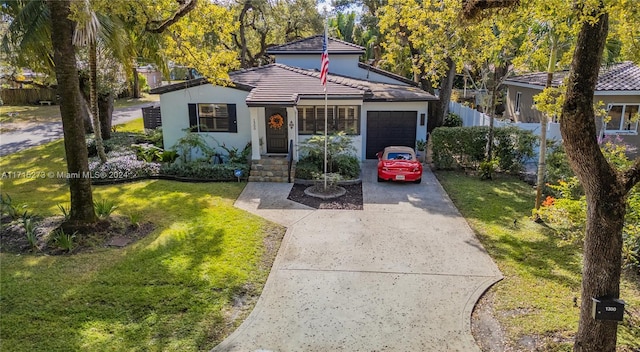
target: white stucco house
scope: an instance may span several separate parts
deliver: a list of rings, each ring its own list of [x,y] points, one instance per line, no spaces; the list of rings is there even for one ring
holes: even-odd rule
[[[196,79],[152,89],[152,93],[159,94],[165,147],[170,148],[184,134],[183,130],[190,127],[196,132],[206,134],[231,147],[243,148],[248,142],[252,143],[251,160],[287,154],[292,141],[294,159],[299,159],[297,144],[316,133],[324,133],[324,91],[319,79],[323,36],[318,35],[271,48],[266,52],[275,57],[275,63],[259,67],[231,72],[229,86],[213,85],[205,79]],[[327,84],[328,108],[328,132],[345,131],[353,138],[360,159],[375,158],[375,153],[390,145],[402,145],[414,147],[417,139],[426,139],[427,128],[428,102],[438,98],[419,88],[410,80],[359,62],[359,57],[365,52],[362,47],[330,37],[328,45],[330,63]]]

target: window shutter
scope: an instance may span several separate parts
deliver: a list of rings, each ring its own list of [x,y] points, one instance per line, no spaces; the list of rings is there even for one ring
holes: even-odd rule
[[[229,117],[229,132],[236,133],[237,133],[237,123],[236,108],[236,104],[227,104],[227,109]]]
[[[198,132],[198,125],[197,108],[197,104],[188,104],[189,114],[189,127],[191,130],[191,132]]]

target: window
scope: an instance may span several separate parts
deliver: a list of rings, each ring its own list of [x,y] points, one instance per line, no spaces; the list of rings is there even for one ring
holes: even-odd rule
[[[521,92],[517,92],[516,94],[515,103],[515,112],[518,113],[520,112],[521,102],[521,98],[522,94]]]
[[[201,103],[199,104],[189,104],[189,120],[190,126],[194,132],[237,132],[236,108],[235,104]]]
[[[328,106],[327,117],[328,133],[343,131],[351,135],[360,135],[360,119],[359,106]],[[300,135],[309,134],[324,133],[325,115],[325,106],[298,106],[298,131]]]
[[[609,104],[608,109],[608,120],[606,123],[605,134],[637,134],[638,126],[638,114],[640,107],[638,104]]]

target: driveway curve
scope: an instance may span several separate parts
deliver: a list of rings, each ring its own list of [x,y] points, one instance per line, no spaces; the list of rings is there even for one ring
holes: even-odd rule
[[[363,164],[363,210],[317,210],[286,200],[291,184],[249,183],[236,202],[236,206],[288,227],[277,257],[263,292],[251,314],[236,331],[212,351],[480,351],[471,334],[470,324],[471,312],[481,294],[503,276],[431,172],[425,171],[422,184],[376,183],[375,163],[368,161]]]

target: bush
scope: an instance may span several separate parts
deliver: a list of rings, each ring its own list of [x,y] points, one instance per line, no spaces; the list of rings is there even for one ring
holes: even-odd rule
[[[184,163],[175,163],[168,165],[162,165],[161,173],[165,175],[170,175],[180,177],[198,179],[203,179],[217,181],[231,181],[238,180],[234,173],[238,169],[242,171],[243,177],[247,177],[249,174],[249,166],[246,164],[237,163],[215,164],[199,162]]]
[[[562,179],[555,184],[549,185],[555,197],[548,196],[542,207],[537,212],[543,220],[551,225],[561,233],[563,237],[580,243],[584,240],[584,233],[586,225],[586,199],[577,177],[573,176],[566,176],[569,172],[557,170],[563,170],[566,157],[560,147],[552,153],[555,165],[561,165],[554,171],[567,177]],[[640,185],[636,185],[629,194],[627,200],[627,208],[622,235],[623,239],[623,246],[622,251],[623,263],[625,267],[640,269]],[[620,169],[628,168],[632,164],[625,154],[626,147],[606,142],[601,148],[608,161]]]
[[[461,127],[463,126],[463,122],[461,117],[454,113],[450,112],[445,116],[442,127]]]
[[[360,166],[358,158],[355,155],[355,149],[352,144],[353,140],[343,132],[338,133],[327,136],[328,140],[327,147],[327,173],[340,173],[344,179],[351,179],[359,177],[360,173]],[[299,144],[302,156],[296,166],[296,177],[303,179],[313,179],[313,172],[324,172],[324,135],[316,135]]]
[[[176,144],[173,148],[178,154],[182,164],[186,164],[201,160],[209,161],[216,154],[215,149],[210,146],[201,134],[193,132],[189,129],[183,129],[185,133],[183,137],[179,138]],[[201,158],[194,158],[194,156],[198,156]]]
[[[471,127],[436,128],[431,135],[433,148],[433,159],[435,166],[442,169],[463,168],[478,169],[481,162],[485,160],[485,152],[489,129],[486,125]],[[494,145],[492,158],[499,162],[499,171],[516,173],[523,169],[524,162],[535,154],[533,149],[538,139],[529,131],[525,131],[514,127],[494,128]]]
[[[160,148],[164,148],[163,141],[162,127],[158,127],[154,129],[145,129],[144,135],[139,138],[137,142],[140,143],[150,143]]]
[[[98,156],[97,147],[94,139],[91,139],[87,141],[87,145],[88,157],[96,157]],[[110,145],[103,143],[105,153],[109,153],[112,149]]]
[[[160,168],[160,163],[142,161],[137,159],[136,155],[131,151],[129,152],[119,153],[113,152],[108,155],[108,159],[106,163],[102,164],[98,161],[93,161],[89,163],[89,169],[93,178],[100,179],[120,179],[146,177],[159,174]]]
[[[342,154],[338,155],[332,159],[332,170],[336,170],[343,178],[348,179],[355,179],[360,177],[360,170],[361,172],[360,162],[356,156]]]
[[[300,160],[295,167],[295,172],[296,178],[309,180],[314,178],[314,174],[321,173],[323,172],[322,168],[318,166],[315,162],[308,160]]]
[[[241,151],[236,147],[227,147],[224,143],[220,145],[218,142],[219,147],[226,151],[229,163],[234,163],[249,164],[249,158],[251,154],[251,142],[248,142],[245,146]]]
[[[513,126],[495,129],[495,133],[494,140],[496,143],[493,150],[495,159],[499,161],[499,170],[515,174],[519,173],[523,170],[525,161],[534,156],[534,147],[538,142],[538,137],[531,132],[527,132]]]

